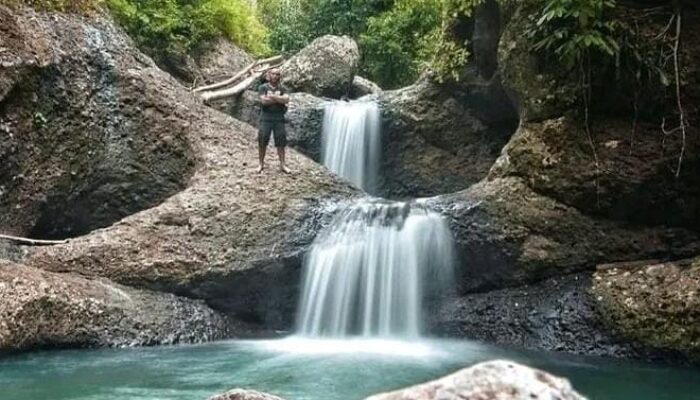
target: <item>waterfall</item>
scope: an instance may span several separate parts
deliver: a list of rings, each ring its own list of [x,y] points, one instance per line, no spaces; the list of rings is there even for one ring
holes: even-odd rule
[[[418,203],[390,202],[378,200],[363,200],[338,213],[327,228],[317,236],[305,261],[302,295],[297,323],[298,334],[309,336],[342,337],[348,336],[413,337],[420,335],[423,303],[426,296],[443,292],[451,283],[454,253],[451,234],[444,220],[436,213],[429,211]]]
[[[376,179],[378,175],[380,145],[381,147],[380,129],[381,121],[379,107],[375,102],[363,101],[353,102],[334,102],[326,105],[324,115],[322,137],[322,163],[331,170],[371,194],[376,188]]]

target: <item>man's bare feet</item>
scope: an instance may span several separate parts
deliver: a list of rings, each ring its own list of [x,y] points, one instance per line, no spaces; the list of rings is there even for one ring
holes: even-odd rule
[[[259,166],[257,170],[257,173],[262,173],[264,171],[265,167],[263,166]]]
[[[281,167],[280,165],[280,170],[285,173],[288,174],[292,173],[290,169],[283,165]]]

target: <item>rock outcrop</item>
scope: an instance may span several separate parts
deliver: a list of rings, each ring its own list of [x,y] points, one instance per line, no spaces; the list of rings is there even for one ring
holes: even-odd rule
[[[198,86],[203,83],[213,83],[230,77],[254,61],[252,56],[224,37],[219,37],[202,43],[195,49],[188,52],[184,50],[163,52],[159,54],[150,54],[158,66],[173,76],[187,86]]]
[[[100,25],[81,24],[74,18],[56,16],[68,24],[62,32],[51,32],[44,26],[31,26],[4,6],[0,11],[0,35],[4,48],[0,55],[0,176],[0,226],[4,232],[41,238],[60,238],[76,236],[109,225],[125,216],[157,204],[184,187],[194,168],[194,157],[186,134],[189,122],[162,123],[170,114],[169,101],[178,102],[172,91],[144,98],[144,88],[129,74],[155,70],[151,61],[134,50],[124,55],[116,52],[129,47],[129,39],[104,23]],[[132,67],[137,67],[122,75],[114,72]],[[48,15],[39,14],[37,18],[50,19]],[[111,39],[111,51],[104,51]],[[64,37],[51,37],[55,33]]]
[[[120,284],[196,298],[239,319],[286,328],[293,317],[301,258],[328,214],[324,210],[324,202],[356,196],[358,192],[331,177],[324,169],[292,150],[287,155],[294,174],[288,175],[273,169],[256,175],[257,157],[256,130],[206,106],[136,50],[122,32],[105,19],[41,13],[26,9],[15,11],[0,7],[3,67],[0,71],[2,87],[3,150],[13,162],[3,164],[3,228],[12,227],[6,233],[32,234],[46,207],[55,210],[47,221],[66,220],[66,208],[82,211],[88,220],[82,235],[64,244],[34,249],[21,261],[28,266],[56,272],[70,272],[92,278],[103,277]],[[93,225],[90,211],[68,187],[93,199],[95,187],[124,187],[95,206],[102,213],[118,208],[110,219]],[[99,174],[100,179],[84,179],[102,171],[105,160],[128,165],[126,180],[120,172]],[[104,107],[105,119],[82,112],[80,105],[90,106],[94,101],[97,113]],[[104,143],[105,153],[92,154],[91,134],[95,143]],[[47,91],[46,96],[35,97],[30,93],[36,88]],[[138,201],[152,191],[159,195],[142,202]],[[21,157],[12,155],[23,146],[27,148]],[[114,202],[132,207],[125,210],[112,206]],[[132,190],[132,181],[141,182],[140,190]],[[23,189],[22,182],[37,183]],[[23,162],[36,168],[19,168]],[[113,223],[101,230],[86,231]],[[142,155],[150,162],[141,161],[136,155]],[[134,178],[143,171],[144,180]],[[169,184],[158,186],[158,178]]]
[[[510,177],[483,181],[464,191],[431,199],[430,203],[444,214],[448,219],[460,253],[460,285],[463,292],[522,285],[553,276],[594,269],[595,265],[613,260],[624,261],[646,258],[687,257],[700,252],[700,237],[695,232],[680,228],[661,227],[643,228],[613,221],[593,218],[572,207],[536,193],[522,179]]]
[[[532,51],[532,39],[522,33],[540,6],[529,2],[507,2],[504,13],[506,22],[498,48],[498,66],[503,86],[517,108],[521,121],[520,128],[503,152],[490,177],[521,176],[533,190],[590,214],[646,226],[661,225],[681,226],[698,230],[700,218],[700,130],[689,124],[680,175],[675,176],[683,146],[680,135],[664,135],[662,128],[664,118],[675,119],[676,110],[660,111],[668,108],[663,104],[655,104],[652,112],[641,111],[640,117],[635,121],[631,98],[625,98],[622,88],[613,89],[602,73],[593,84],[595,93],[590,107],[594,111],[589,138],[581,118],[574,118],[581,108],[575,77],[547,67]],[[700,38],[700,30],[686,27],[683,38],[688,47],[681,54],[681,88],[685,102],[692,104],[700,102],[694,82],[700,82],[700,53],[694,45]],[[663,31],[664,23],[647,19],[644,29]],[[699,118],[694,106],[688,106],[688,119]]]
[[[484,178],[517,126],[517,116],[505,95],[499,88],[497,80],[487,81],[475,77],[472,81],[452,88],[439,85],[428,79],[424,79],[411,86],[393,91],[387,91],[377,97],[383,109],[382,162],[383,195],[394,198],[425,197],[454,192],[464,189]]]
[[[475,365],[434,381],[393,392],[375,395],[365,400],[438,400],[481,399],[520,400],[543,399],[578,400],[586,399],[574,390],[568,380],[551,375],[543,371],[534,369],[508,361],[492,361]]]
[[[214,83],[229,78],[239,71],[243,69],[254,62],[254,58],[249,54],[225,38],[219,38],[209,43],[205,43],[198,53],[196,60],[198,67],[197,73],[205,83]]]
[[[567,379],[558,377],[543,371],[535,369],[509,361],[497,360],[478,364],[430,382],[387,393],[377,394],[366,398],[365,400],[447,400],[470,399],[478,400],[483,399],[514,400],[550,399],[569,400],[586,400],[583,396],[574,390]],[[281,398],[271,395],[250,390],[235,389],[228,392],[210,397],[209,400],[282,400]]]
[[[675,262],[660,263],[652,261],[628,264],[612,264],[600,266],[594,277],[593,294],[609,328],[629,342],[661,352],[675,354],[677,358],[683,358],[696,363],[700,361],[700,276],[700,256]]]
[[[346,36],[342,37],[327,35],[316,39],[310,44],[280,66],[284,82],[292,91],[304,92],[321,97],[339,98],[344,95],[348,95],[359,64],[360,56],[358,47],[354,40]]]
[[[276,396],[252,390],[237,389],[233,389],[224,393],[212,396],[207,400],[284,400]]]
[[[366,95],[375,94],[379,94],[383,91],[377,84],[363,77],[359,76],[355,76],[353,79],[349,97],[355,99]]]
[[[661,358],[665,355],[652,351],[645,351],[642,346],[636,346],[613,332],[608,328],[591,291],[592,279],[588,271],[574,274],[552,278],[530,285],[467,294],[444,303],[440,311],[431,315],[431,328],[433,332],[450,337],[467,337],[476,340],[497,345],[565,352],[574,354],[634,358]]]
[[[126,346],[184,343],[193,343],[223,338],[233,334],[229,321],[222,315],[213,311],[201,301],[179,298],[171,294],[142,291],[112,283],[105,279],[88,279],[77,275],[53,273],[17,264],[0,261],[0,345],[0,353],[46,347],[71,347]]]

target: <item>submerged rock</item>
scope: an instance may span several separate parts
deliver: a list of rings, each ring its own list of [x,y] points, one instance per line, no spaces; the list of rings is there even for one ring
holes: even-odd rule
[[[298,53],[288,60],[281,66],[281,70],[284,82],[292,91],[303,92],[322,97],[339,98],[344,95],[348,95],[359,64],[360,56],[358,46],[354,40],[346,36],[327,35],[316,39]]]
[[[129,346],[202,342],[230,336],[234,330],[226,317],[212,310],[201,301],[180,298],[170,294],[138,290],[109,282],[105,279],[90,279],[74,274],[53,273],[18,264],[0,261],[0,346],[0,353],[36,348],[55,347]]]
[[[607,325],[615,332],[633,343],[659,351],[669,353],[696,363],[700,361],[700,257],[671,262],[661,263],[652,261],[630,264],[620,263],[600,266],[594,277],[593,293]]]
[[[553,400],[585,400],[585,398],[575,391],[567,379],[557,377],[540,370],[535,369],[512,362],[499,360],[482,363],[436,380],[393,392],[375,395],[365,400],[451,400],[466,399],[530,400],[534,399]]]

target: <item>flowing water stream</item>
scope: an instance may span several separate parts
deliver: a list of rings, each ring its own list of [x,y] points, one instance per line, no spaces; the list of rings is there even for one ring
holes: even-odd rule
[[[254,388],[294,400],[351,400],[429,380],[481,361],[506,358],[568,377],[577,389],[594,400],[688,400],[700,398],[700,371],[618,361],[503,349],[468,341],[427,339],[421,327],[422,315],[428,301],[450,291],[454,253],[450,231],[440,216],[424,207],[421,201],[397,202],[366,198],[339,211],[330,225],[318,235],[305,262],[296,337],[266,341],[229,341],[202,345],[112,350],[82,350],[35,352],[0,359],[0,400],[69,399],[95,400],[148,399],[201,399],[234,387]],[[327,110],[324,126],[324,164],[361,187],[370,189],[376,179],[379,147],[379,113],[375,103],[332,104]]]
[[[365,337],[418,337],[421,333],[421,315],[424,297],[447,292],[452,283],[452,272],[454,257],[451,234],[444,220],[437,214],[428,210],[418,203],[391,202],[375,199],[364,199],[340,212],[328,227],[318,235],[306,260],[298,322],[298,333],[305,336],[344,337],[359,335]]]
[[[348,180],[369,193],[373,193],[376,189],[378,173],[381,142],[380,134],[381,124],[381,116],[379,108],[375,102],[366,101],[342,102],[327,103],[324,114],[322,137],[322,163],[332,171]]]

